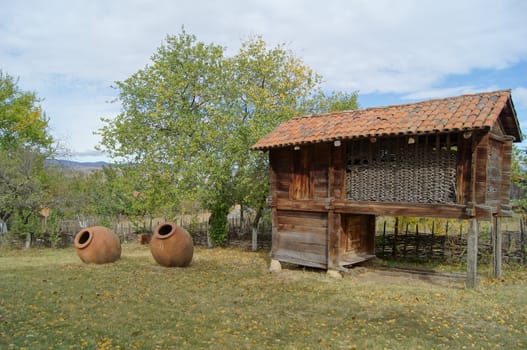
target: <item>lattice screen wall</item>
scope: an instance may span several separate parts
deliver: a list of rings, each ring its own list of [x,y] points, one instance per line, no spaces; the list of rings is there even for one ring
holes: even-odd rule
[[[396,202],[425,203],[456,203],[456,167],[458,155],[456,141],[457,135],[437,135],[406,137],[400,137],[385,139],[367,139],[349,142],[346,149],[346,183],[347,199],[355,201],[373,201]]]

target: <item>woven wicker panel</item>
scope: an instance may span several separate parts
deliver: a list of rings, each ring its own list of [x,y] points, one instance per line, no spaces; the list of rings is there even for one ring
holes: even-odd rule
[[[361,201],[406,202],[415,203],[455,203],[457,148],[451,145],[440,144],[439,137],[417,137],[415,143],[409,144],[407,138],[398,138],[379,140],[373,144],[368,140],[351,142],[347,148],[347,163],[346,182],[347,196],[348,200]]]

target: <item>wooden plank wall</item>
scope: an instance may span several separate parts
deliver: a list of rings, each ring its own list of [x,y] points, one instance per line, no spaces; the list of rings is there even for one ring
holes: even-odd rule
[[[511,185],[512,167],[512,151],[513,153],[512,144],[513,140],[510,139],[503,143],[501,163],[502,173],[501,191],[500,206],[500,211],[507,211],[512,210],[510,202]],[[513,213],[503,213],[509,215]]]
[[[329,191],[329,197],[336,199],[345,199],[345,195],[346,191],[345,186],[345,177],[346,175],[344,153],[345,147],[337,147],[331,148],[331,164],[329,178],[330,176]]]
[[[461,133],[458,137],[458,151],[459,153],[457,167],[457,204],[466,204],[472,200],[472,183],[471,179],[472,169],[472,139],[465,139]]]
[[[271,253],[272,258],[287,262],[308,266],[325,268],[327,264],[327,244],[328,216],[327,212],[314,212],[310,207],[314,200],[326,199],[328,195],[328,175],[330,167],[330,144],[317,144],[315,145],[305,145],[296,150],[292,148],[275,149],[270,151],[271,179],[271,196],[275,206],[272,210],[273,216],[273,245]],[[279,205],[281,199],[295,201],[302,204],[298,210],[286,210]]]
[[[323,144],[305,145],[296,150],[289,148],[280,154],[276,153],[276,158],[272,160],[278,164],[274,167],[289,171],[289,175],[283,172],[278,173],[279,183],[289,183],[289,194],[288,198],[292,200],[303,200],[327,198],[328,194],[328,175],[330,164],[330,146],[324,142]],[[290,166],[286,169],[285,162],[289,161]],[[281,198],[286,193],[282,193],[278,198]]]
[[[487,170],[487,193],[486,204],[496,208],[499,206],[501,195],[502,173],[502,164],[501,160],[503,156],[503,143],[493,138],[489,138],[489,154]]]
[[[328,173],[330,165],[330,146],[326,143],[319,143],[321,144],[316,144],[310,147],[309,151],[313,156],[311,162],[311,166],[310,177],[312,180],[312,191],[314,199],[320,199],[328,197]]]
[[[307,266],[320,267],[326,267],[327,259],[326,237],[327,231],[327,213],[294,211],[281,210],[277,209],[277,226],[278,236],[276,240],[276,248],[272,254],[272,257],[279,260]]]
[[[310,147],[303,147],[292,152],[292,167],[290,173],[290,190],[289,195],[290,199],[297,200],[310,199],[313,195],[313,188],[310,174],[311,166],[312,168],[313,155]]]
[[[270,151],[270,164],[272,176],[271,177],[271,196],[275,199],[289,199],[291,174],[290,174],[292,165],[291,152],[288,148],[282,148],[278,149],[274,149]]]
[[[485,204],[487,199],[487,167],[489,155],[489,135],[490,134],[486,133],[476,141],[476,144],[474,152],[474,158],[473,160],[474,164],[473,168],[474,172],[474,194],[475,204]]]

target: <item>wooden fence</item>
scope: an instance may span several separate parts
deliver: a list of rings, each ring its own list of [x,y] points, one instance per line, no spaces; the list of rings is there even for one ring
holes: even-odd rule
[[[378,258],[412,261],[464,261],[466,257],[468,222],[461,220],[446,220],[416,219],[411,223],[402,224],[392,217],[378,217],[377,222],[376,244],[375,251]],[[524,215],[501,219],[502,245],[503,262],[527,264],[527,235],[525,231],[527,219]],[[74,235],[86,226],[100,225],[101,219],[93,217],[74,220],[65,220],[61,223],[59,231],[54,237],[46,236],[35,238],[32,246],[45,246],[64,247],[73,245]],[[207,246],[208,214],[199,212],[199,214],[180,216],[175,219],[176,223],[188,230],[197,246]],[[251,229],[249,217],[234,216],[229,218],[229,232],[226,244],[230,246],[251,247]],[[165,220],[161,218],[155,219],[145,218],[142,230],[129,221],[118,217],[110,226],[123,242],[139,241],[137,233],[150,228]],[[489,222],[480,221],[479,249],[479,261],[489,262],[492,255],[492,246]],[[265,216],[258,226],[258,249],[271,249],[271,223]],[[0,245],[23,246],[24,237],[12,237],[5,233],[0,233]]]
[[[160,223],[166,221],[164,218],[154,218],[156,219],[145,218],[139,229],[137,224],[134,225],[131,221],[120,218],[109,225],[119,237],[122,242],[132,242],[138,240],[138,233],[147,232],[151,232],[154,227]],[[207,235],[209,227],[208,218],[208,214],[200,213],[197,215],[182,215],[174,219],[176,223],[187,230],[193,238],[195,245],[202,246],[208,245]],[[90,217],[79,220],[65,220],[61,222],[59,233],[59,238],[54,245],[58,247],[64,247],[73,245],[74,238],[77,232],[88,226],[100,225],[101,219],[94,217]],[[246,246],[246,242],[251,242],[251,217],[242,218],[234,216],[228,219],[229,230],[226,245]],[[270,247],[271,237],[271,225],[270,220],[261,220],[258,227],[258,248],[265,249]],[[35,241],[35,245],[46,246],[52,245],[50,237],[46,237]]]
[[[444,228],[438,233],[433,225],[430,232],[423,232],[419,230],[419,224],[411,225],[406,225],[404,230],[391,228],[388,219],[380,223],[381,228],[376,234],[376,254],[378,258],[412,261],[432,261],[436,260],[457,261],[465,261],[466,255],[468,222],[458,221],[454,226],[452,221],[447,221]],[[527,235],[525,231],[525,218],[518,217],[503,220],[501,224],[503,261],[512,263],[527,264]],[[492,254],[492,244],[489,223],[481,222],[478,244],[478,259],[483,262],[490,262]],[[457,232],[448,229],[448,224],[457,228]]]

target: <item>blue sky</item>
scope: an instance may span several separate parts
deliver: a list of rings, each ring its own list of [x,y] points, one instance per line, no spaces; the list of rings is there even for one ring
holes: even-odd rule
[[[417,100],[501,89],[512,89],[513,99],[522,128],[527,131],[527,1],[521,0],[378,0],[374,1],[364,0],[264,0],[184,1],[170,0],[148,1],[131,0],[39,1],[20,0],[12,1],[3,0],[0,9],[0,70],[19,78],[19,87],[36,92],[49,119],[51,132],[68,151],[61,157],[81,161],[107,160],[106,156],[94,151],[100,137],[92,134],[102,126],[101,117],[111,118],[119,113],[119,103],[108,103],[116,97],[116,91],[110,87],[115,81],[123,80],[149,63],[150,57],[168,34],[178,34],[183,26],[201,41],[223,45],[232,53],[236,52],[242,40],[254,35],[260,35],[272,46],[283,43],[307,64],[324,77],[326,90],[358,91],[361,108],[411,102]],[[520,147],[527,148],[525,141]]]

